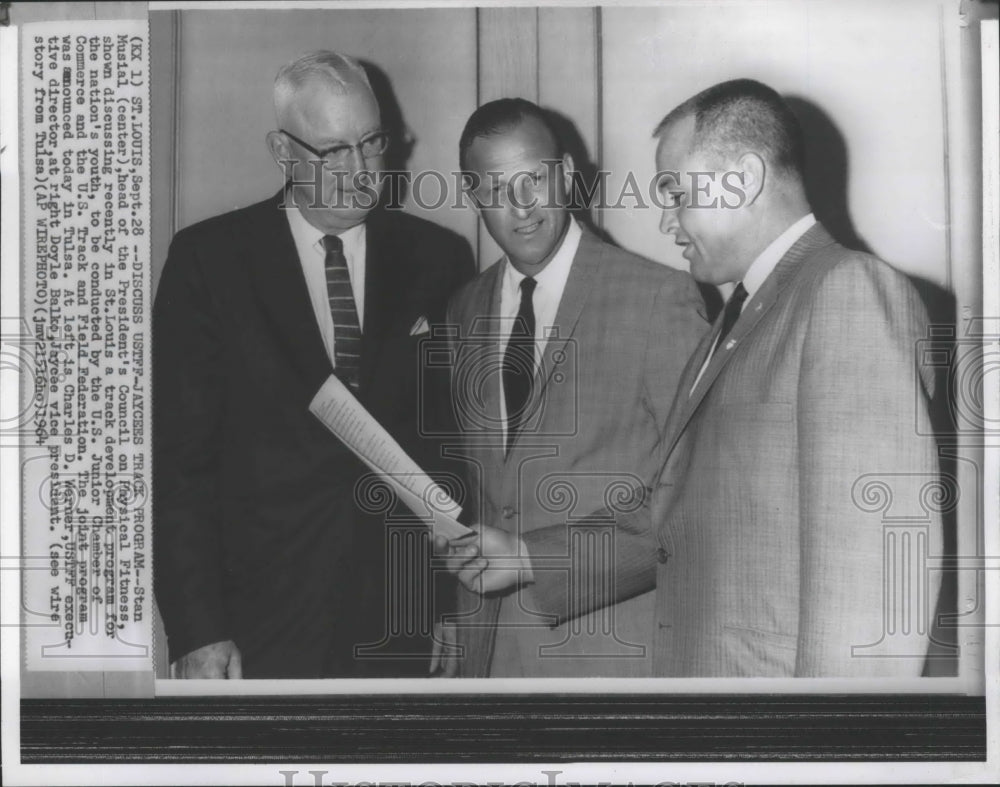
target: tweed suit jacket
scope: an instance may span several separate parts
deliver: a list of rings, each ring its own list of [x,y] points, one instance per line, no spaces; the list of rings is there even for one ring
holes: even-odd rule
[[[615,248],[584,230],[557,312],[554,331],[545,345],[534,383],[534,417],[522,428],[510,454],[506,456],[500,424],[499,339],[511,331],[498,320],[504,261],[496,263],[456,293],[449,306],[449,322],[458,328],[453,377],[453,401],[462,435],[462,459],[467,463],[470,497],[466,507],[479,522],[519,534],[578,517],[605,506],[607,500],[641,498],[655,476],[661,434],[684,365],[708,327],[700,294],[690,276]],[[486,599],[460,588],[459,614],[455,619],[463,654],[458,663],[461,676],[555,676],[649,674],[651,651],[647,621],[652,612],[652,595],[617,604],[613,633],[587,639],[539,614],[528,590]],[[565,561],[552,570],[566,582]]]
[[[688,396],[721,325],[721,317],[690,360],[667,426],[663,469],[650,506],[619,522],[620,539],[631,537],[633,544],[619,551],[616,572],[638,578],[656,566],[654,673],[660,676],[916,676],[922,672],[940,582],[923,560],[942,553],[941,512],[928,502],[928,493],[940,489],[940,476],[928,412],[932,381],[917,364],[917,341],[925,336],[926,315],[916,292],[907,279],[879,259],[840,247],[819,224],[796,242],[744,308],[727,340],[716,350],[698,384]],[[568,612],[560,588],[543,573],[533,590],[541,608],[558,616]],[[567,535],[554,527],[526,538],[533,555],[558,552]],[[644,515],[652,518],[654,539],[643,526]]]

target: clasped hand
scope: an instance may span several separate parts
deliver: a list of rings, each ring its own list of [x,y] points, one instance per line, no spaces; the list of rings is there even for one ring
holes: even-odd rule
[[[472,533],[452,540],[440,535],[434,537],[435,553],[453,575],[469,590],[481,594],[487,594],[510,589],[532,581],[533,577],[527,552],[520,540],[514,535],[494,527],[475,525]]]

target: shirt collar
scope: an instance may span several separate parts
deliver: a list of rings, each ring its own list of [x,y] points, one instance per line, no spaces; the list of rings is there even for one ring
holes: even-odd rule
[[[571,266],[577,252],[582,235],[582,230],[571,215],[569,216],[567,229],[559,248],[545,267],[540,273],[533,277],[543,290],[555,293],[561,293],[568,278]],[[526,276],[519,272],[505,256],[505,286],[509,292],[517,292],[521,282]]]
[[[298,209],[286,210],[290,228],[297,245],[303,248],[313,248],[325,253],[321,242],[326,233],[309,223]],[[366,226],[363,222],[355,226],[336,234],[343,242],[345,249],[345,254],[356,248],[362,237]]]
[[[754,295],[784,256],[800,237],[806,233],[816,222],[814,215],[810,212],[791,225],[780,235],[762,252],[758,255],[750,266],[743,278],[742,283],[748,294],[748,299]]]

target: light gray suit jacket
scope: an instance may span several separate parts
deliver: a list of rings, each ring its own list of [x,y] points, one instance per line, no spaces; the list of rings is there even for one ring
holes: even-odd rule
[[[451,301],[449,322],[461,332],[454,342],[453,401],[463,438],[460,452],[467,463],[470,495],[465,507],[476,521],[522,535],[553,523],[574,520],[601,508],[636,504],[644,498],[656,474],[662,432],[684,365],[708,327],[701,297],[691,276],[606,245],[585,229],[555,318],[557,335],[548,338],[534,384],[535,416],[522,430],[509,456],[505,456],[500,419],[500,338],[511,331],[498,320],[503,264],[494,264],[456,294]],[[613,626],[592,636],[563,626],[552,629],[553,617],[540,615],[529,591],[484,598],[460,589],[458,615],[454,618],[463,652],[458,664],[461,676],[556,676],[649,674],[651,666],[650,620],[653,596],[616,605]],[[607,613],[599,612],[572,625],[608,627]],[[595,523],[587,538],[605,538],[614,523]],[[556,559],[551,568],[566,583],[569,579],[567,561]]]
[[[928,414],[931,378],[921,373],[916,343],[925,336],[926,314],[915,290],[905,277],[874,257],[842,248],[817,224],[793,246],[744,308],[728,339],[718,348],[692,394],[687,396],[721,326],[721,317],[691,358],[667,426],[662,473],[650,507],[619,516],[616,561],[610,582],[598,563],[587,587],[622,587],[622,575],[643,578],[656,566],[655,675],[667,676],[912,676],[922,672],[940,575],[927,569],[925,558],[942,554],[940,475]],[[559,618],[588,607],[576,600],[570,610],[559,584],[542,571],[534,589],[536,604]],[[533,557],[566,550],[567,527],[526,534]],[[650,539],[647,516],[654,522],[655,539]]]

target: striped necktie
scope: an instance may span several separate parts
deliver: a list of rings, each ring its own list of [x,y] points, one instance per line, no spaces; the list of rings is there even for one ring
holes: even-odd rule
[[[355,390],[359,388],[361,345],[361,330],[348,268],[341,239],[332,235],[324,235],[323,244],[326,251],[325,262],[325,270],[328,298],[334,325],[334,348],[336,372],[343,382]]]

